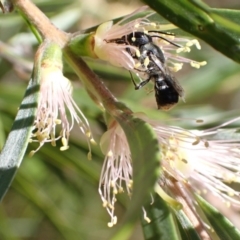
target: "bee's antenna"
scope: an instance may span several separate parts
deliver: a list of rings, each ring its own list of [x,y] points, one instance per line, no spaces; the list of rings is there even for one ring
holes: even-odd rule
[[[163,37],[156,35],[149,35],[152,37],[156,37],[162,39],[167,42],[179,48],[182,47],[182,46],[171,41]],[[149,32],[150,32],[150,31],[149,30]]]

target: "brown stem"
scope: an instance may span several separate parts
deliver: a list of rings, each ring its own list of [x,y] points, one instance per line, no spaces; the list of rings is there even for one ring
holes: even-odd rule
[[[12,2],[17,9],[25,15],[27,19],[31,22],[39,32],[43,38],[44,39],[49,39],[47,40],[53,41],[58,44],[62,47],[67,43],[69,39],[69,35],[66,33],[60,30],[55,26],[52,24],[50,20],[46,17],[44,13],[40,11],[40,9],[35,6],[30,0],[12,0]]]
[[[131,113],[131,111],[122,105],[123,106],[120,106],[121,104],[115,97],[108,89],[101,80],[88,66],[80,57],[75,55],[71,50],[67,49],[65,49],[66,56],[70,65],[71,65],[77,74],[83,82],[90,95],[95,102],[99,105],[103,107],[110,113],[113,115],[116,115],[116,111],[120,110],[119,105],[121,108],[121,110],[125,109],[125,112]]]

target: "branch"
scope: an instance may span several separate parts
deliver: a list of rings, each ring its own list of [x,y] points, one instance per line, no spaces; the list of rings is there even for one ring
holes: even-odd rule
[[[65,46],[69,39],[70,35],[60,30],[55,26],[50,21],[43,12],[41,12],[39,8],[34,5],[30,0],[12,0],[13,5],[24,15],[39,32],[41,35],[43,39],[47,39],[56,43],[61,47]]]

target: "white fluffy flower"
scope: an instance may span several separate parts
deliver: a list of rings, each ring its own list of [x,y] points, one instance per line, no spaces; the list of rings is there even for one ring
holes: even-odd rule
[[[192,67],[199,68],[205,65],[207,61],[199,62],[187,58],[180,55],[183,52],[190,52],[193,45],[195,45],[197,49],[202,49],[197,39],[189,39],[180,37],[173,34],[169,34],[168,30],[171,30],[174,26],[171,24],[162,24],[151,22],[148,18],[155,13],[151,12],[144,17],[136,18],[135,15],[147,10],[148,6],[143,6],[129,15],[128,15],[115,24],[111,21],[103,23],[98,27],[94,37],[95,41],[94,46],[94,52],[99,58],[108,62],[115,66],[124,68],[132,71],[138,73],[135,69],[138,63],[129,53],[125,48],[131,49],[131,52],[137,55],[139,50],[135,47],[127,44],[119,44],[110,40],[121,38],[135,32],[142,32],[151,36],[154,44],[158,46],[162,51],[166,60],[166,64],[170,67],[171,70],[175,72],[181,69],[184,63],[189,63]]]
[[[41,67],[40,93],[40,97],[33,131],[30,142],[39,142],[39,147],[35,150],[30,153],[32,155],[42,147],[46,142],[50,142],[54,147],[56,144],[56,140],[61,139],[62,143],[61,151],[65,150],[69,148],[68,144],[70,133],[72,129],[75,121],[79,126],[79,127],[82,132],[87,138],[88,144],[90,149],[90,141],[94,141],[93,140],[88,122],[86,118],[74,101],[72,97],[72,87],[71,83],[67,78],[63,76],[62,69],[62,65],[53,64],[52,62],[45,60]]]
[[[178,127],[168,126],[155,121],[150,120],[145,117],[140,117],[152,126],[157,136],[161,153],[161,161],[163,172],[158,181],[159,185],[157,191],[171,206],[172,202],[172,198],[178,201],[183,205],[183,202],[187,202],[188,206],[205,229],[206,225],[202,220],[195,207],[195,194],[200,194],[214,206],[217,202],[221,201],[226,207],[235,206],[240,207],[240,193],[232,188],[229,183],[240,183],[240,141],[232,140],[225,140],[217,139],[219,131],[226,131],[219,128],[231,123],[229,122],[217,127],[203,131],[187,130]],[[117,223],[117,218],[114,214],[114,206],[117,194],[126,190],[129,196],[131,195],[132,183],[132,164],[131,155],[125,134],[117,122],[113,122],[109,129],[103,136],[101,142],[103,152],[106,156],[103,165],[99,187],[99,192],[101,196],[103,203],[111,217],[110,227]],[[187,212],[186,207],[183,206],[183,211]],[[214,196],[210,199],[207,194]],[[167,194],[172,197],[166,197]],[[237,118],[232,121],[237,121]]]

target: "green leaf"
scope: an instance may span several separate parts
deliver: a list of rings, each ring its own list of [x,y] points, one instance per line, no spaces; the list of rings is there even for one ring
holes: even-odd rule
[[[207,202],[202,198],[200,196],[196,195],[197,200],[199,204],[204,212],[207,218],[211,224],[215,232],[216,232],[220,239],[225,240],[231,240],[240,239],[240,231],[225,217],[215,208]]]
[[[149,204],[144,206],[148,216],[152,222],[148,223],[143,219],[142,218],[143,233],[144,231],[145,240],[181,240],[180,236],[175,219],[174,218],[173,213],[169,207],[164,200],[162,200],[159,196],[155,195],[153,204]]]
[[[185,240],[190,240],[194,239],[195,240],[199,240],[201,239],[198,234],[195,228],[184,212],[182,210],[176,211],[178,210],[174,210],[174,212],[177,218],[178,222],[178,224],[182,239]]]
[[[130,147],[133,164],[133,190],[130,204],[127,212],[124,218],[123,223],[119,225],[119,230],[112,239],[117,240],[123,239],[127,239],[131,233],[133,227],[141,212],[141,206],[143,206],[147,199],[150,199],[150,193],[153,188],[155,183],[159,176],[160,159],[159,146],[158,141],[151,127],[141,119],[131,116],[133,115],[123,114],[116,118],[117,120],[122,127],[125,133]]]
[[[214,48],[235,61],[240,63],[240,46],[239,42],[240,30],[239,25],[232,21],[232,17],[235,19],[240,16],[240,11],[236,12],[237,11],[231,12],[230,10],[222,11],[224,10],[218,11],[215,9],[213,10],[206,5],[199,1],[192,1],[180,0],[176,1],[164,0],[144,0],[145,4],[146,3],[161,15],[177,26],[190,33],[202,39],[209,44]],[[230,17],[225,18],[227,14]]]
[[[27,88],[25,95],[18,112],[11,130],[4,147],[0,155],[0,200],[2,200],[10,185],[21,163],[27,147],[29,138],[31,133],[32,127],[34,121],[37,104],[39,85],[32,79],[31,79]]]
[[[23,196],[27,198],[34,204],[35,204],[37,208],[46,214],[46,216],[53,224],[58,230],[61,235],[67,240],[77,239],[78,238],[74,238],[74,232],[70,233],[69,229],[71,229],[70,223],[67,220],[63,213],[63,211],[59,211],[59,207],[55,204],[54,204],[53,200],[49,195],[46,189],[40,190],[36,192],[37,185],[36,180],[37,179],[32,176],[27,174],[23,175],[24,174],[20,173],[19,172],[18,177],[14,183],[14,184],[17,189]],[[43,170],[48,174],[48,170],[43,168]],[[54,191],[53,188],[52,191]],[[49,173],[48,176],[50,175]]]
[[[237,24],[240,24],[240,17],[239,19],[240,12],[239,10],[227,9],[219,9],[211,8],[211,12],[216,14]]]

